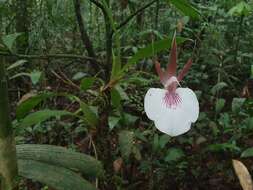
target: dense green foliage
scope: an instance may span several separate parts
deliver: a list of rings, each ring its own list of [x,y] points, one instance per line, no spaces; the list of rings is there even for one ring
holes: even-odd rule
[[[21,176],[28,178],[20,178],[19,188],[23,190],[59,188],[68,190],[74,183],[78,189],[86,188],[106,190],[113,189],[210,189],[240,189],[240,184],[233,170],[232,159],[241,159],[252,173],[253,141],[253,131],[253,1],[239,0],[156,0],[152,1],[126,0],[35,0],[0,0],[0,56],[6,57],[9,82],[9,98],[11,102],[13,124],[17,144],[47,144],[67,147],[78,152],[84,153],[82,159],[81,154],[59,149],[67,154],[61,158],[56,146],[46,150],[35,147],[41,145],[18,145],[18,162]],[[163,66],[167,65],[172,38],[175,31],[177,35],[178,49],[178,64],[181,69],[190,56],[194,60],[190,71],[181,83],[182,87],[189,87],[194,90],[200,103],[200,114],[198,120],[186,134],[173,138],[159,132],[145,114],[143,106],[143,101],[146,91],[152,87],[162,88],[154,68],[154,61],[158,60]],[[19,148],[23,146],[33,146],[26,155]],[[45,171],[49,171],[55,179],[45,175]],[[100,164],[96,159],[102,162],[104,169],[103,173]],[[42,154],[36,159],[31,158],[38,154]],[[77,165],[83,159],[84,163]]]

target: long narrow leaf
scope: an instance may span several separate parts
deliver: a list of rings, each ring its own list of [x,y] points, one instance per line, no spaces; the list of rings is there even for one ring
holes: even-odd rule
[[[190,17],[194,19],[195,19],[199,18],[200,14],[201,13],[186,0],[167,0],[167,2],[172,4],[181,12],[185,15]]]
[[[19,175],[26,178],[31,179],[35,181],[38,181],[51,187],[57,190],[72,190],[70,189],[77,190],[96,190],[96,188],[90,183],[75,173],[70,170],[64,168],[43,163],[37,161],[29,160],[25,160],[19,159],[18,161],[19,171]]]
[[[44,109],[46,110],[42,110],[29,114],[31,115],[26,116],[21,123],[21,127],[28,127],[45,121],[53,117],[59,117],[67,115],[74,115],[71,112],[59,110],[54,110]]]
[[[122,71],[124,71],[130,67],[131,66],[135,64],[142,59],[150,57],[157,53],[161,52],[162,51],[170,48],[171,46],[172,38],[165,38],[167,39],[160,40],[155,42],[148,45],[144,48],[140,49],[137,53],[130,58],[127,63],[123,68]],[[186,38],[178,37],[176,39],[178,44],[182,43],[187,40]]]
[[[79,153],[72,150],[67,149],[63,147],[55,146],[51,145],[29,144],[25,144],[21,145],[16,145],[17,151],[17,155],[18,159],[27,160],[31,160],[43,162],[47,163],[52,165],[59,166],[70,169],[71,170],[77,170],[90,177],[92,177],[101,176],[103,172],[102,164],[98,161],[92,157],[85,154]]]

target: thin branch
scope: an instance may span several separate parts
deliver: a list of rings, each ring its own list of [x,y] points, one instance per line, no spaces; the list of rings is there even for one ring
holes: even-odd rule
[[[118,30],[120,29],[127,24],[132,19],[141,12],[152,5],[156,2],[158,1],[156,0],[154,0],[150,2],[137,10],[137,11],[130,15],[115,28]]]
[[[94,60],[98,62],[99,62],[98,60],[91,57],[79,55],[69,54],[55,54],[39,55],[32,55],[18,54],[14,54],[6,52],[1,52],[0,50],[0,55],[5,56],[15,57],[19,58],[28,59],[59,59],[63,58],[70,59],[81,59],[85,60],[94,61]]]

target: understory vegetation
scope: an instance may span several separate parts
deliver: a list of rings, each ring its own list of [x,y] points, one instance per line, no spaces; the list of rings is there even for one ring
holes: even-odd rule
[[[6,190],[16,189],[25,190],[96,190],[117,190],[152,189],[167,190],[177,189],[184,190],[232,190],[252,188],[252,182],[245,176],[238,175],[234,161],[234,168],[231,160],[240,160],[239,169],[253,173],[253,10],[253,1],[241,0],[153,0],[146,1],[132,0],[0,0],[0,173],[1,189]],[[198,119],[187,133],[173,138],[157,130],[153,121],[149,120],[144,111],[144,97],[149,88],[163,88],[155,69],[155,62],[159,61],[164,69],[168,63],[174,34],[177,42],[177,63],[180,70],[191,57],[194,62],[184,79],[180,83],[181,87],[190,87],[198,97],[200,111]]]

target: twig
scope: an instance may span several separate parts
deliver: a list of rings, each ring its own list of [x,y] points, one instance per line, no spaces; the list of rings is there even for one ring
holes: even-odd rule
[[[79,55],[71,54],[55,54],[39,55],[31,55],[19,54],[15,54],[7,52],[1,52],[0,50],[0,55],[4,56],[8,56],[20,58],[31,59],[50,59],[48,58],[55,59],[59,59],[63,58],[72,59],[82,59],[92,61],[97,60],[95,61],[99,62],[98,60],[91,57]]]
[[[75,84],[70,82],[62,77],[53,70],[51,70],[52,74],[56,76],[58,79],[62,81],[66,84],[76,88],[76,89],[80,90],[79,86],[78,86]]]
[[[122,27],[126,25],[129,21],[141,12],[152,5],[156,2],[158,1],[156,0],[154,0],[150,2],[137,10],[137,11],[130,15],[123,21],[117,26],[116,27],[117,30],[121,29]]]

